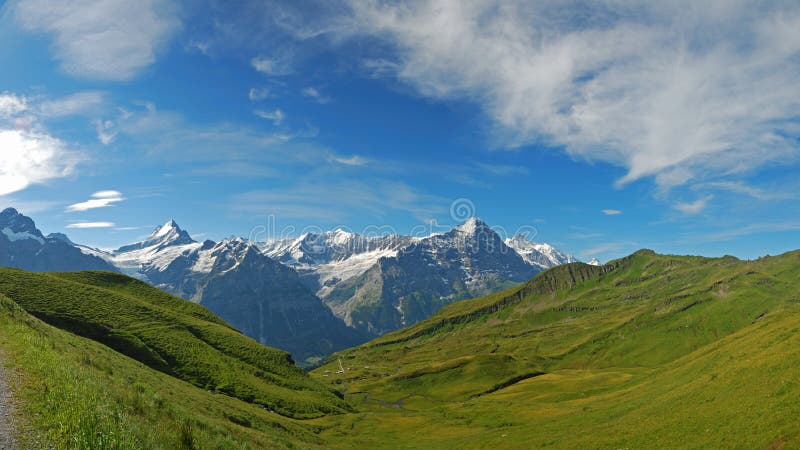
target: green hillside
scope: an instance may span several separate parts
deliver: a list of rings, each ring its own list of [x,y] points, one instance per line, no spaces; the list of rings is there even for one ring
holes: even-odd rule
[[[350,407],[330,390],[322,386],[294,365],[287,353],[266,347],[243,335],[201,306],[173,297],[145,284],[122,275],[106,272],[56,273],[33,273],[12,269],[0,269],[0,292],[34,316],[54,326],[101,343],[156,370],[188,382],[202,389],[227,395],[258,405],[283,416],[302,419],[350,411]]]
[[[268,412],[262,407],[221,394],[207,391],[153,369],[92,340],[80,337],[46,324],[30,315],[12,301],[0,294],[0,347],[7,372],[14,374],[9,381],[15,388],[19,414],[24,427],[19,431],[21,448],[91,449],[143,449],[212,448],[216,449],[321,447],[324,443],[307,424]]]
[[[414,446],[448,448],[520,448],[543,447],[580,448],[775,447],[800,448],[800,300],[800,251],[748,262],[731,257],[717,258],[662,256],[647,250],[597,268],[579,263],[557,267],[512,290],[447,306],[440,313],[418,324],[334,356],[329,363],[313,372],[315,377],[341,390],[362,412],[317,420],[328,429],[322,435],[338,447],[403,445],[414,435]],[[339,375],[339,358],[346,370]]]
[[[35,274],[0,268],[0,360],[22,378],[16,384],[26,444],[51,443],[58,448],[545,448],[800,448],[800,255],[800,251],[748,262],[735,259],[668,256],[642,251],[600,267],[572,264],[549,270],[520,286],[490,296],[453,303],[423,322],[338,354],[308,376],[294,366],[285,353],[261,346],[246,338],[201,307],[170,296],[130,278],[109,273]]]

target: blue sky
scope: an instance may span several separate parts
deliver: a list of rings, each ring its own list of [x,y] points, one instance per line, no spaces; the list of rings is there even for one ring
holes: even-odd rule
[[[798,149],[800,98],[800,7],[794,2],[670,2],[669,6],[637,2],[461,1],[245,1],[237,2],[148,0],[139,2],[77,0],[56,5],[42,0],[6,1],[0,21],[0,201],[34,217],[44,232],[65,232],[76,241],[106,248],[138,240],[171,217],[198,239],[263,235],[263,228],[274,217],[275,229],[389,226],[401,233],[418,232],[424,224],[454,225],[450,205],[463,198],[480,218],[511,233],[520,227],[535,227],[537,237],[581,258],[607,260],[646,247],[662,252],[753,257],[800,248]]]

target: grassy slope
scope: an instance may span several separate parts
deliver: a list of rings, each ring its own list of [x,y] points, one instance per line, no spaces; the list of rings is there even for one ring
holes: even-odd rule
[[[0,346],[4,351],[7,366],[23,378],[17,392],[20,412],[25,418],[28,431],[22,433],[22,448],[125,449],[219,448],[224,449],[294,447],[312,448],[321,446],[322,442],[312,428],[300,422],[269,413],[262,408],[222,394],[214,394],[152,369],[120,354],[103,345],[50,326],[33,317],[5,296],[0,295]]]
[[[414,445],[441,447],[627,447],[764,447],[785,442],[791,447],[800,446],[800,317],[800,252],[748,262],[725,258],[663,256],[643,251],[600,268],[577,264],[549,270],[520,288],[448,306],[429,320],[339,354],[348,371],[336,375],[337,359],[313,372],[319,379],[341,389],[363,412],[321,420],[319,424],[330,427],[323,435],[342,446],[389,446],[402,444],[415,435]]]
[[[287,353],[263,346],[236,331],[202,307],[168,295],[145,284],[121,275],[104,272],[89,272],[62,274],[29,273],[13,269],[0,269],[0,293],[5,295],[33,315],[55,326],[102,343],[153,368],[191,383],[206,390],[223,393],[251,403],[261,405],[282,415],[295,418],[309,418],[349,411],[350,407],[332,392],[307,376],[304,372],[293,365]]]

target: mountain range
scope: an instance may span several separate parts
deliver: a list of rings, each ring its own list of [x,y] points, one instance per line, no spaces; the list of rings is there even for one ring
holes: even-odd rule
[[[396,235],[364,236],[339,229],[321,233],[307,233],[297,238],[278,240],[260,244],[264,254],[295,269],[309,288],[347,325],[371,336],[378,336],[425,319],[444,305],[459,299],[483,295],[526,280],[545,269],[577,260],[546,244],[534,243],[519,235],[504,240],[483,221],[474,216],[448,232],[435,234],[422,238]]]
[[[453,301],[491,293],[527,280],[544,269],[576,261],[547,244],[534,243],[521,236],[503,239],[479,218],[471,218],[450,231],[421,238],[395,235],[365,236],[340,229],[319,233],[307,233],[298,237],[258,243],[234,237],[220,241],[197,242],[172,219],[157,228],[144,240],[109,251],[77,244],[60,234],[44,236],[30,219],[11,208],[0,213],[0,264],[35,271],[107,270],[120,272],[147,282],[165,291],[205,306],[243,332],[262,343],[288,351],[302,364],[314,364],[326,355],[423,320]]]

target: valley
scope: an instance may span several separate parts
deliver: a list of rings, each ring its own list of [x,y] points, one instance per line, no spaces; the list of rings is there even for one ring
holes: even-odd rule
[[[748,262],[735,259],[665,256],[643,251],[599,268],[574,263],[545,272],[518,288],[483,298],[455,303],[416,325],[333,356],[330,363],[313,371],[316,378],[340,390],[359,410],[358,414],[322,420],[334,424],[326,433],[343,448],[350,446],[383,447],[401,445],[413,434],[415,445],[434,448],[643,448],[676,448],[689,442],[698,447],[798,447],[799,368],[800,290],[796,282],[800,273],[800,252]],[[339,359],[347,370],[338,374]]]
[[[162,442],[181,447],[159,422],[176,423],[185,439],[202,449],[208,441],[218,448],[253,447],[393,448],[406,446],[429,448],[675,448],[690,442],[697,447],[800,447],[800,402],[800,285],[800,251],[754,260],[663,255],[644,250],[600,266],[572,263],[550,269],[517,286],[486,296],[452,303],[421,322],[335,354],[307,376],[294,369],[286,354],[262,347],[232,331],[202,307],[164,294],[138,281],[111,273],[35,274],[5,269],[0,280],[2,306],[0,340],[12,361],[28,374],[28,386],[61,385],[47,397],[82,391],[87,400],[70,409],[37,416],[35,425],[69,417],[76,428],[62,429],[63,435],[107,428],[137,444]],[[185,355],[154,338],[149,329],[162,330],[157,322],[126,325],[125,316],[147,317],[149,308],[173,315],[198,338],[211,345]],[[225,360],[256,368],[265,357],[273,362],[248,376],[208,372],[201,383],[194,375]],[[120,422],[90,422],[92,401],[120,408]],[[35,386],[20,393],[28,412],[53,404]],[[100,335],[83,330],[99,318],[112,327],[112,334]],[[116,315],[97,316],[105,303],[115,305]],[[91,299],[85,308],[64,299]],[[279,403],[265,403],[263,395],[279,396]],[[57,363],[66,369],[43,378]],[[129,315],[120,303],[139,305]],[[147,355],[162,355],[167,368]],[[141,432],[150,427],[159,431],[148,437]],[[31,285],[43,286],[41,291],[28,292]],[[80,411],[80,416],[53,416]]]
[[[349,450],[710,449],[800,450],[800,1],[438,0],[0,0],[0,450]]]
[[[112,250],[102,250],[75,243],[63,234],[44,235],[30,218],[9,207],[0,214],[0,258],[8,266],[29,270],[58,271],[101,270],[116,271],[141,280],[169,293],[205,306],[239,330],[263,344],[287,350],[297,362],[306,367],[317,364],[330,354],[422,320],[454,301],[486,294],[524,281],[542,270],[575,260],[546,244],[536,244],[520,236],[505,241],[485,223],[474,217],[448,232],[421,238],[395,235],[370,236],[337,230],[266,242],[253,242],[237,236],[215,241],[197,242],[172,219],[154,229],[144,240]]]

